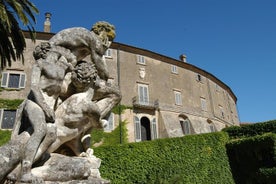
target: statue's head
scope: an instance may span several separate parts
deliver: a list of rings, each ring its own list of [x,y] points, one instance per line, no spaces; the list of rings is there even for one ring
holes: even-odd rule
[[[73,84],[77,89],[79,91],[84,91],[90,87],[94,87],[93,86],[97,77],[97,71],[94,64],[91,62],[84,61],[80,61],[75,67],[73,71],[72,70],[72,75],[71,79]]]
[[[109,40],[109,41],[113,41],[116,35],[115,30],[115,26],[107,22],[103,21],[98,21],[100,22],[97,22],[92,26],[91,31],[93,31],[95,34],[100,35],[103,31],[106,34]]]

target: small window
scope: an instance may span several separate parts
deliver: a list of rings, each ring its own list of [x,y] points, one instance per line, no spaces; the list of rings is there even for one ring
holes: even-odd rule
[[[215,83],[215,88],[217,92],[220,92],[220,86],[216,84]]]
[[[140,55],[137,55],[137,63],[145,65],[146,64],[145,57]]]
[[[210,127],[210,132],[216,132],[216,130],[214,124],[213,123],[209,125]]]
[[[220,105],[219,106],[220,114],[221,118],[225,119],[223,118],[225,118],[224,111],[223,107]]]
[[[110,113],[107,120],[108,122],[107,126],[105,127],[104,128],[105,133],[106,132],[110,132],[114,130],[114,114],[112,113]]]
[[[24,73],[10,72],[3,72],[2,74],[1,87],[8,88],[18,89],[19,88],[25,88],[26,76]]]
[[[106,50],[106,51],[104,55],[106,58],[112,58],[112,54],[111,49],[110,49]]]
[[[177,66],[173,65],[171,65],[171,72],[175,74],[178,74],[178,70]]]
[[[11,110],[1,109],[0,112],[0,117],[1,129],[12,129],[15,121],[16,114],[16,110]]]
[[[180,118],[180,120],[179,120],[182,130],[182,131],[184,135],[188,135],[191,134],[191,127],[189,119],[187,117],[186,119]]]
[[[204,81],[204,79],[202,75],[198,74],[196,74],[196,80],[199,82],[203,83]]]
[[[177,91],[174,91],[175,99],[175,104],[178,105],[182,105],[182,97],[181,92]]]
[[[202,111],[207,111],[207,108],[206,99],[201,97],[200,99],[201,101],[201,107]]]

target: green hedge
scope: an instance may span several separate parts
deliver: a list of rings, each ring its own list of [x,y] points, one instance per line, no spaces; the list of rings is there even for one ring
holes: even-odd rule
[[[223,129],[223,131],[227,132],[230,138],[234,139],[237,138],[249,137],[252,136],[261,135],[265,133],[271,132],[276,133],[276,120],[272,120],[270,121],[264,122],[241,126],[242,127],[236,126],[234,126]]]
[[[276,178],[276,167],[272,167],[274,168],[263,168],[259,169],[259,171],[257,173],[256,177],[256,181],[260,184],[275,184]]]
[[[4,145],[6,143],[10,140],[11,135],[11,131],[9,130],[0,130],[0,146]]]
[[[112,184],[139,183],[165,183],[167,180],[167,183],[177,183],[176,180],[180,183],[191,184],[212,184],[216,183],[227,184],[233,184],[234,182],[230,169],[226,152],[225,145],[229,139],[226,133],[222,132],[218,132],[216,133],[186,136],[180,138],[160,139],[152,141],[119,145],[104,147],[99,147],[94,149],[97,157],[102,159],[102,163],[100,168],[102,177],[110,180]]]
[[[120,125],[115,128],[112,132],[104,132],[104,130],[102,129],[96,129],[92,130],[91,135],[91,144],[94,145],[98,143],[101,143],[101,146],[106,146],[113,145],[117,144],[126,143],[128,142],[127,137],[127,129],[126,125],[127,123],[126,121],[122,121]]]
[[[264,183],[268,183],[269,178],[275,178],[275,170],[269,172],[264,168],[271,168],[276,167],[276,134],[271,133],[267,133],[267,134],[255,136],[255,137],[246,138],[237,140],[233,140],[226,144],[227,152],[232,170],[232,173],[236,183],[239,184],[245,184],[250,183],[259,184],[263,184],[260,180],[267,180]]]
[[[0,108],[8,109],[12,110],[16,110],[18,107],[23,101],[22,99],[15,99],[11,100],[7,99],[0,99]]]

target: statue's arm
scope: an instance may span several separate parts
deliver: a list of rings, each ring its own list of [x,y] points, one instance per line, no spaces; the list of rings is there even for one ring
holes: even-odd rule
[[[33,66],[32,78],[31,85],[30,95],[32,95],[28,98],[31,98],[34,102],[40,106],[43,111],[45,115],[47,123],[48,122],[54,122],[55,116],[54,117],[54,112],[49,106],[46,102],[44,96],[43,98],[42,90],[39,84],[40,79],[41,75],[41,69],[37,64]]]
[[[92,50],[91,57],[92,62],[94,63],[97,70],[98,74],[99,75],[101,79],[103,79],[107,81],[109,77],[109,73],[107,65],[105,60],[103,56],[103,55],[98,54],[95,50]]]

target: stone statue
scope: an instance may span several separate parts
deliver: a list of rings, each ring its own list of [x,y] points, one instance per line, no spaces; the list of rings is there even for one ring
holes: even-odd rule
[[[8,178],[10,183],[18,181],[28,183],[40,183],[44,181],[48,181],[65,182],[71,179],[77,179],[82,180],[90,177],[95,178],[101,178],[98,169],[101,161],[93,155],[93,151],[90,147],[90,133],[93,128],[102,128],[106,122],[105,118],[110,112],[113,107],[119,103],[121,96],[119,89],[108,81],[109,75],[107,66],[103,55],[108,48],[115,37],[115,27],[107,22],[96,22],[90,31],[84,28],[71,28],[63,30],[55,35],[46,43],[37,46],[34,52],[34,58],[37,60],[33,67],[33,72],[31,82],[31,89],[27,98],[21,105],[18,111],[14,128],[12,134],[11,141],[6,145],[0,148],[0,164],[2,164],[0,170],[0,183]],[[67,164],[79,162],[77,165],[67,166],[68,170],[64,169],[62,163],[58,166],[53,166],[52,162],[56,163],[59,161]],[[17,150],[16,158],[9,158],[11,150],[9,148]],[[81,164],[83,169],[83,163],[88,170],[77,169]],[[85,56],[90,56],[91,61],[84,61]],[[72,168],[75,168],[77,172],[71,173]],[[63,170],[64,177],[61,176],[60,170]],[[25,146],[16,146],[19,142]],[[68,159],[68,155],[76,157]]]

